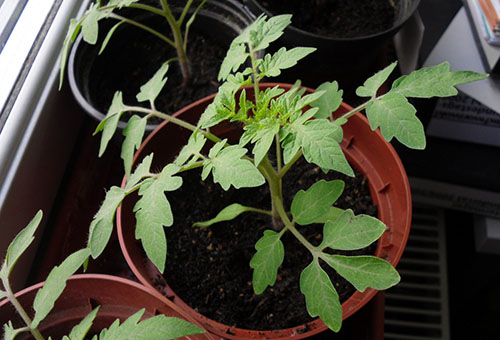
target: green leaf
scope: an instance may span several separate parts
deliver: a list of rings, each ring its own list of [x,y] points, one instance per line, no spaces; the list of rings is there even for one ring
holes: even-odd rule
[[[115,132],[118,125],[119,120],[122,114],[126,111],[127,107],[124,105],[121,91],[117,91],[114,95],[112,103],[104,120],[102,120],[95,130],[94,135],[101,131],[102,131],[101,144],[100,143],[99,157],[101,157],[105,150],[108,144]]]
[[[118,7],[120,9],[123,7],[127,7],[131,5],[131,4],[139,1],[141,0],[110,0],[108,3],[109,6],[113,5]]]
[[[143,182],[139,191],[141,198],[134,207],[137,221],[135,237],[141,240],[145,251],[148,257],[162,273],[164,269],[167,250],[167,243],[163,227],[173,225],[173,216],[170,204],[165,195],[165,191],[172,191],[178,189],[182,184],[182,178],[177,176],[173,176],[178,168],[175,164],[169,164],[163,170],[160,176],[155,179],[148,179]]]
[[[17,261],[30,245],[34,239],[34,234],[40,223],[43,216],[41,209],[37,213],[24,229],[20,231],[8,247],[6,257],[2,266],[1,271],[3,277],[7,278],[10,274]]]
[[[236,72],[241,65],[245,62],[249,55],[246,51],[246,45],[240,44],[232,43],[222,63],[218,76],[218,80],[221,81],[226,80],[231,72]]]
[[[255,294],[261,294],[269,286],[274,286],[277,276],[277,272],[284,259],[284,246],[280,239],[282,234],[269,230],[265,230],[263,235],[256,243],[255,248],[257,251],[252,258],[250,262],[250,267],[254,269],[253,274],[253,286]]]
[[[182,148],[179,154],[175,160],[174,163],[180,167],[184,166],[187,167],[191,166],[193,164],[200,158],[199,155],[202,149],[206,142],[206,138],[199,133],[194,132],[190,137],[187,144]]]
[[[153,157],[153,153],[151,153],[151,154],[145,157],[141,163],[137,166],[135,170],[127,180],[127,185],[126,183],[125,191],[128,191],[133,187],[140,182],[141,179],[147,176],[151,175],[150,170],[152,162]]]
[[[117,319],[106,331],[100,333],[99,340],[134,340],[138,339],[143,340],[167,340],[180,338],[186,336],[204,333],[204,330],[184,320],[173,317],[168,317],[164,315],[158,315],[144,320],[140,322],[139,321],[144,312],[144,308],[127,319],[120,325]]]
[[[219,183],[224,190],[228,190],[232,184],[237,189],[244,187],[254,187],[259,186],[265,183],[265,179],[253,163],[246,159],[242,159],[248,150],[235,145],[233,146],[228,146],[217,152],[210,151],[209,156],[211,158],[204,166],[210,164],[214,181],[215,183]]]
[[[455,96],[458,92],[454,86],[487,78],[487,74],[478,73],[470,71],[460,71],[450,72],[450,66],[447,61],[438,65],[417,70],[408,75],[398,78],[393,84],[390,93],[397,93],[407,97],[413,97],[422,98]]]
[[[20,335],[21,331],[18,329],[14,329],[12,322],[13,321],[8,321],[8,323],[4,324],[4,335],[3,340],[14,340],[19,333]]]
[[[376,100],[371,101],[367,104],[366,111],[367,117],[373,130],[379,127],[382,134],[387,141],[391,141],[393,136],[406,146],[416,149],[424,149],[426,145],[425,132],[422,124],[416,116],[416,110],[403,95],[389,92],[381,98]]]
[[[313,223],[321,223],[323,224],[329,221],[335,221],[343,214],[345,210],[335,207],[334,208],[333,206],[329,208],[328,212],[324,215],[316,219]]]
[[[324,225],[323,240],[319,248],[328,247],[332,249],[343,250],[355,250],[363,248],[369,245],[378,239],[386,231],[386,226],[379,220],[373,217],[366,215],[361,215],[355,216],[351,209],[345,211],[334,221],[329,221]]]
[[[140,91],[136,97],[138,102],[142,102],[147,101],[154,103],[154,102],[166,83],[168,78],[165,76],[167,72],[169,67],[168,61],[162,64],[162,65],[149,81],[140,87]]]
[[[92,4],[85,14],[82,23],[82,30],[83,40],[89,44],[93,45],[96,44],[98,36],[98,22],[102,16],[98,9],[97,4]]]
[[[397,284],[400,280],[400,276],[390,263],[380,258],[372,256],[347,256],[326,254],[322,253],[320,256],[327,264],[333,268],[343,277],[347,280],[358,290],[362,292],[369,287],[380,290],[385,290]]]
[[[55,266],[48,275],[42,288],[37,293],[33,303],[33,307],[35,311],[35,316],[32,323],[32,328],[37,328],[41,321],[43,321],[53,308],[55,302],[62,293],[66,286],[67,279],[77,271],[90,256],[90,252],[88,248],[84,248],[74,253],[67,257],[59,266]]]
[[[354,172],[347,161],[338,141],[339,133],[338,126],[325,119],[315,119],[303,125],[297,124],[292,124],[292,128],[296,131],[297,139],[302,148],[305,159],[310,163],[314,163],[324,169],[335,170],[350,176],[354,176]]]
[[[256,135],[252,140],[255,144],[255,145],[252,151],[254,155],[254,165],[258,166],[269,150],[275,138],[275,135],[279,132],[280,126],[279,122],[275,120],[270,122],[265,125],[258,131],[257,131]]]
[[[84,339],[88,332],[95,318],[100,307],[96,307],[93,311],[86,316],[80,323],[73,327],[69,335],[69,340],[84,340]]]
[[[363,86],[358,87],[356,90],[356,94],[360,97],[375,97],[378,90],[388,78],[393,71],[397,64],[397,62],[393,62],[393,63],[366,80]]]
[[[282,47],[275,53],[273,55],[267,54],[262,62],[261,67],[261,71],[265,76],[270,77],[275,77],[280,75],[282,69],[290,68],[296,65],[299,60],[305,57],[316,50],[316,48],[306,47],[296,47],[291,49],[287,51],[285,47]]]
[[[262,25],[258,26],[256,30],[250,33],[250,42],[254,47],[254,51],[257,51],[265,49],[269,46],[270,43],[276,40],[283,34],[284,30],[291,22],[291,15],[278,15],[270,18],[266,21],[264,20]]]
[[[240,214],[248,211],[252,211],[252,209],[248,207],[235,203],[228,206],[223,209],[213,218],[207,221],[201,222],[197,222],[192,225],[203,228],[211,226],[213,224],[218,223],[224,221],[228,221],[233,219],[240,215]]]
[[[315,183],[305,191],[301,189],[294,197],[291,206],[292,215],[295,222],[301,225],[305,225],[313,223],[323,216],[328,213],[333,203],[339,198],[343,191],[344,187],[344,182],[340,180],[328,181],[322,180]]]
[[[125,138],[122,145],[121,156],[124,162],[125,173],[127,178],[130,178],[132,166],[133,159],[135,151],[140,147],[145,131],[147,123],[147,118],[141,118],[135,115],[130,118],[126,127],[122,132]]]
[[[338,295],[327,274],[320,266],[317,260],[313,260],[302,272],[300,278],[300,290],[305,295],[306,303],[306,307],[311,317],[319,316],[324,323],[332,330],[336,332],[340,330],[342,322],[342,309]]]
[[[100,208],[94,217],[89,228],[89,236],[88,245],[91,251],[91,254],[94,259],[100,255],[109,241],[114,225],[113,223],[116,210],[121,203],[125,195],[124,191],[121,188],[114,186],[107,193],[105,199]]]
[[[120,21],[111,28],[108,32],[104,40],[98,53],[98,55],[101,55],[104,50],[109,42],[112,36],[116,30],[124,21]]]
[[[311,103],[310,105],[319,109],[315,116],[317,118],[329,118],[333,112],[335,112],[340,106],[342,102],[343,90],[339,90],[338,82],[334,81],[332,82],[326,82],[322,84],[317,88],[315,92],[322,91],[326,91],[322,96]]]
[[[73,18],[70,21],[69,27],[64,40],[60,58],[60,68],[59,91],[62,87],[64,78],[64,74],[71,45],[75,40],[81,27],[79,21]]]

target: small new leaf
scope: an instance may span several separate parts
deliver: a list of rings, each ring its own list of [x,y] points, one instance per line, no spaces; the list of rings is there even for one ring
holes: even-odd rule
[[[163,64],[150,80],[140,87],[140,91],[136,97],[138,102],[150,101],[150,103],[154,103],[154,102],[166,83],[168,78],[165,76],[168,70],[169,66],[168,61]]]
[[[218,76],[218,81],[225,81],[231,72],[236,72],[241,65],[245,62],[249,55],[246,50],[246,46],[242,44],[232,43],[221,65],[220,70]]]
[[[189,167],[190,166],[199,159],[199,155],[202,149],[206,142],[206,138],[199,133],[194,132],[190,137],[187,144],[182,148],[179,154],[175,160],[174,163],[180,167],[184,166]]]
[[[125,196],[125,192],[121,188],[114,186],[107,193],[105,199],[100,208],[94,217],[89,228],[89,236],[88,245],[91,251],[91,254],[94,259],[98,257],[103,251],[109,240],[113,229],[115,212]]]
[[[77,271],[90,256],[90,252],[88,248],[84,248],[72,254],[63,261],[60,265],[53,268],[49,274],[42,288],[37,293],[33,303],[33,307],[35,311],[35,316],[32,323],[32,328],[37,328],[41,321],[43,321],[53,308],[55,302],[62,293],[66,285],[67,279]]]
[[[267,48],[271,42],[275,41],[283,34],[284,30],[291,22],[292,15],[286,15],[277,15],[267,19],[265,15],[262,15],[253,22],[240,36],[235,39],[236,42],[241,43],[246,43],[251,45],[254,52]]]
[[[127,183],[125,188],[125,192],[129,190],[133,187],[140,182],[140,180],[147,176],[151,175],[150,170],[152,162],[153,157],[153,153],[149,154],[151,155],[146,156],[140,164],[136,167],[135,171],[131,174],[130,178],[127,177]]]
[[[69,339],[70,340],[84,340],[84,339],[88,332],[97,314],[100,307],[96,307],[93,311],[86,316],[80,323],[73,327],[68,337]]]
[[[395,81],[392,86],[391,93],[397,93],[407,97],[428,98],[435,97],[447,97],[456,95],[458,92],[454,86],[487,78],[487,74],[478,73],[470,71],[460,71],[450,72],[450,66],[448,62],[443,62],[441,64],[417,70],[406,76],[402,76]]]
[[[4,333],[3,340],[14,340],[17,336],[17,335],[21,333],[21,330],[17,329],[14,329],[14,327],[12,323],[12,321],[8,321],[8,323],[4,324]]]
[[[300,289],[306,300],[306,307],[311,317],[319,316],[324,323],[333,331],[338,332],[340,329],[342,322],[342,309],[338,295],[326,272],[321,268],[317,259],[316,259],[303,270],[300,277]]]
[[[319,247],[321,249],[326,247],[337,250],[355,250],[363,248],[369,245],[378,239],[386,231],[386,226],[379,220],[373,217],[366,215],[361,215],[355,216],[351,209],[345,211],[334,221],[329,221],[324,224],[323,240]]]
[[[393,62],[393,63],[366,80],[363,86],[358,87],[356,90],[356,94],[360,97],[375,97],[378,90],[388,78],[393,71],[397,64],[397,62]]]
[[[261,294],[269,286],[274,286],[277,276],[277,272],[284,259],[284,246],[280,239],[281,234],[270,230],[265,230],[263,235],[256,243],[255,248],[257,251],[252,258],[250,262],[250,267],[254,269],[253,274],[253,286],[255,294]]]
[[[102,131],[101,143],[100,145],[99,156],[100,158],[105,151],[108,144],[115,132],[118,125],[119,120],[121,116],[125,111],[126,107],[123,102],[123,96],[121,91],[117,91],[114,95],[111,105],[105,118],[100,123],[95,130],[94,135],[101,131]]]
[[[282,69],[287,69],[292,67],[296,65],[299,60],[305,57],[316,50],[316,48],[304,47],[296,47],[286,51],[286,47],[281,47],[277,52],[272,55],[267,54],[262,62],[261,67],[261,71],[265,76],[270,77],[275,77],[280,75]]]
[[[328,213],[334,202],[339,198],[343,191],[344,187],[344,182],[340,180],[328,181],[322,180],[315,183],[305,191],[303,189],[296,193],[291,205],[291,210],[294,221],[301,225],[305,225],[313,223]]]
[[[315,92],[322,91],[326,91],[322,96],[311,103],[310,105],[319,109],[315,116],[317,118],[327,118],[331,117],[331,114],[337,110],[340,106],[342,102],[343,90],[339,90],[339,86],[337,82],[333,81],[334,82],[326,82],[322,84],[317,88]]]
[[[83,40],[89,44],[93,45],[96,44],[98,36],[98,22],[102,17],[102,16],[98,8],[97,4],[92,4],[85,14],[82,23],[82,30]]]
[[[279,131],[280,125],[278,121],[272,121],[259,130],[256,134],[252,141],[255,145],[252,151],[254,155],[254,165],[258,166],[269,150],[274,140],[275,136]]]
[[[335,269],[338,273],[352,284],[355,288],[361,292],[370,287],[379,290],[385,290],[395,285],[400,281],[400,277],[398,273],[390,263],[380,258],[373,256],[347,256],[326,254],[322,253],[320,256],[328,265]]]
[[[125,137],[122,145],[121,156],[124,162],[125,173],[127,178],[130,178],[134,153],[140,146],[146,129],[147,119],[135,115],[130,118],[126,127],[122,133]]]
[[[210,160],[205,163],[204,167],[210,165],[215,183],[219,183],[223,189],[227,191],[232,184],[236,189],[244,187],[254,187],[259,186],[265,183],[265,179],[251,161],[242,158],[248,150],[237,145],[236,145],[226,147],[215,153],[211,150],[209,154]]]
[[[8,247],[7,254],[1,269],[1,273],[6,277],[8,277],[16,263],[20,257],[27,249],[34,239],[34,234],[40,223],[43,216],[41,209],[37,213],[24,229],[20,232],[17,235]]]
[[[234,219],[242,213],[249,211],[251,211],[251,208],[242,205],[237,203],[235,203],[228,206],[223,209],[213,218],[207,221],[201,222],[197,222],[192,225],[203,228],[211,226],[213,224]]]
[[[425,132],[422,124],[415,114],[416,110],[403,95],[390,92],[381,98],[376,100],[371,101],[367,104],[366,111],[367,117],[373,130],[379,127],[382,134],[387,141],[391,141],[394,136],[397,139],[403,144],[410,148],[419,149],[424,149],[426,145]]]

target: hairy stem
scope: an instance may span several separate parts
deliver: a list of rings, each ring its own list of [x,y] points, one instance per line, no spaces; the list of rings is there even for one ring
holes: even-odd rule
[[[255,54],[251,45],[249,45],[251,63],[253,76],[253,84],[255,100],[257,103],[257,99],[259,94],[259,79],[257,67],[257,62]]]
[[[16,310],[23,320],[27,327],[27,328],[36,340],[45,340],[44,338],[38,329],[32,327],[32,321],[26,312],[13,293],[9,283],[8,279],[2,276],[2,281],[5,291],[6,296],[15,308]]]
[[[276,202],[282,202],[282,191],[281,178],[279,177],[269,161],[267,154],[261,162],[260,167],[266,173],[264,177],[267,179],[269,185],[272,204],[272,213],[273,229],[277,231],[282,230],[284,223],[278,211],[279,207],[276,206]]]

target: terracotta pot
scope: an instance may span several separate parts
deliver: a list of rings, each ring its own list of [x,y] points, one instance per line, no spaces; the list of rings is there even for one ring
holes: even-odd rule
[[[388,229],[379,240],[375,255],[385,259],[395,266],[402,255],[408,236],[411,223],[411,197],[409,183],[403,166],[393,147],[387,142],[378,131],[372,131],[366,118],[358,113],[344,125],[344,138],[341,145],[351,165],[368,178],[371,195],[374,203],[378,208],[378,218],[386,224]],[[142,283],[154,289],[155,278],[161,275],[153,264],[145,259],[140,243],[134,239],[135,217],[132,211],[134,199],[126,199],[117,211],[117,228],[120,245],[129,266]],[[224,325],[209,319],[191,309],[167,286],[165,293],[177,304],[185,308],[211,332],[229,339],[282,338],[304,338],[328,329],[320,319],[304,325],[282,330],[262,331],[239,329]],[[139,162],[145,156],[155,151],[154,168],[160,168],[176,156],[181,146],[185,144],[191,133],[172,124],[164,123],[147,138],[135,156],[135,162]],[[342,304],[344,319],[349,317],[369,301],[378,292],[373,289],[368,289],[363,293],[356,291],[349,299]],[[176,113],[176,115],[195,124],[205,107],[213,100],[213,95],[194,103]],[[342,114],[352,109],[349,105],[343,104],[336,114]],[[219,132],[230,131],[230,126],[218,126]],[[261,84],[261,88],[274,87],[278,83]],[[283,89],[289,89],[291,85],[279,84]]]
[[[292,17],[292,25],[287,27],[283,35],[278,42],[270,46],[270,52],[273,46],[292,48],[298,46],[316,47],[316,51],[302,60],[294,68],[283,71],[277,81],[294,83],[296,79],[301,79],[304,86],[315,87],[326,81],[337,80],[343,90],[350,93],[366,79],[374,73],[392,61],[386,58],[387,51],[386,46],[390,40],[416,11],[420,0],[399,0],[395,2],[397,10],[395,21],[391,27],[383,31],[367,35],[363,35],[346,38],[321,35],[305,31],[294,26]],[[271,13],[261,4],[262,0],[243,0],[244,4],[257,16],[264,13],[269,17],[277,13]]]
[[[111,28],[118,21],[109,19],[100,22],[99,39],[95,45],[90,45],[84,42],[81,33],[73,44],[68,61],[68,79],[71,90],[75,99],[85,112],[98,121],[105,119],[107,109],[111,103],[114,92],[119,90],[124,91],[126,84],[133,82],[128,86],[133,93],[124,92],[124,100],[126,104],[132,105],[140,86],[152,77],[155,72],[167,60],[150,57],[169,53],[170,47],[158,40],[158,46],[152,46],[131,41],[135,36],[137,40],[143,40],[151,34],[129,25],[123,25],[117,29],[102,55],[98,55],[102,42]],[[247,26],[255,20],[255,16],[236,0],[208,0],[197,15],[196,19],[192,24],[191,35],[195,34],[197,30],[202,32],[222,46],[229,48],[231,42]],[[127,15],[158,29],[168,36],[169,32],[168,26],[164,19],[157,15],[144,14],[144,12],[127,8]],[[107,91],[98,87],[99,79],[111,78],[117,86]],[[143,64],[152,64],[154,71],[150,74],[145,74]],[[151,131],[158,125],[150,122],[147,126],[147,131]],[[126,125],[126,121],[119,121],[118,128],[123,129]],[[174,83],[167,83],[166,88],[172,87]],[[117,67],[117,59],[122,66]]]
[[[56,302],[53,310],[41,324],[39,330],[46,336],[50,335],[54,339],[60,339],[65,335],[69,334],[73,326],[77,324],[90,312],[97,306],[101,306],[89,334],[100,331],[100,329],[110,326],[112,322],[118,318],[124,320],[141,309],[146,308],[143,318],[147,318],[160,314],[181,318],[191,322],[197,324],[187,313],[157,292],[151,291],[138,283],[123,278],[99,274],[82,274],[72,276],[67,282],[67,286],[60,297]],[[43,286],[43,282],[18,292],[16,296],[27,312],[31,311],[34,299],[38,289]],[[12,319],[15,327],[25,326],[23,324],[16,324],[17,313],[9,300],[5,299],[0,302],[0,326]],[[207,334],[186,337],[186,339],[200,340],[205,339],[215,339],[211,335]],[[30,339],[30,334],[24,333],[15,339]]]

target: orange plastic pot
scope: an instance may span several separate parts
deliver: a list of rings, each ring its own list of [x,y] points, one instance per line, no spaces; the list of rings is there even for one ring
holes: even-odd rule
[[[378,131],[372,131],[367,120],[362,114],[358,113],[344,125],[344,138],[341,145],[351,165],[367,177],[373,202],[378,208],[378,217],[387,225],[388,229],[379,240],[375,255],[385,259],[395,266],[402,255],[409,233],[411,222],[411,197],[409,183],[403,166],[396,152]],[[326,325],[318,319],[307,324],[283,330],[264,331],[240,329],[221,324],[205,317],[192,309],[167,286],[164,292],[175,303],[185,309],[207,329],[212,333],[230,339],[299,339],[308,337],[327,329]],[[142,283],[154,290],[156,278],[161,275],[153,264],[145,259],[140,243],[135,238],[135,217],[133,213],[134,198],[124,201],[117,213],[117,224],[119,241],[126,260],[132,270]],[[162,123],[144,142],[135,157],[135,162],[139,162],[144,156],[154,152],[153,168],[160,168],[175,157],[191,133],[170,123]],[[362,293],[357,291],[347,300],[342,305],[344,319],[349,317],[374,297],[377,291],[373,289],[368,289]],[[195,123],[208,104],[212,102],[214,94],[194,103],[176,113],[182,119]],[[231,132],[232,126],[216,126],[219,131],[211,130],[217,133]],[[343,103],[336,114],[342,114],[352,109],[349,105]],[[273,83],[261,84],[261,89],[279,85]],[[292,85],[278,84],[285,89],[289,89]]]
[[[138,283],[123,278],[99,274],[81,274],[72,276],[67,282],[67,286],[60,297],[56,302],[52,311],[41,324],[39,329],[46,337],[50,336],[54,339],[60,339],[65,335],[69,335],[73,326],[77,324],[96,307],[101,306],[89,334],[110,326],[117,318],[123,320],[145,307],[143,318],[148,318],[160,314],[181,318],[197,325],[197,321],[192,318],[183,310],[157,292],[152,291]],[[22,323],[16,324],[20,320],[13,306],[8,300],[4,299],[0,303],[0,324],[3,325],[11,319],[15,327],[26,326]],[[43,282],[19,291],[16,296],[26,311],[31,311],[34,299],[38,290],[43,286]],[[188,337],[184,339],[203,340],[216,339],[207,333]],[[15,339],[31,339],[31,334],[24,333]]]

